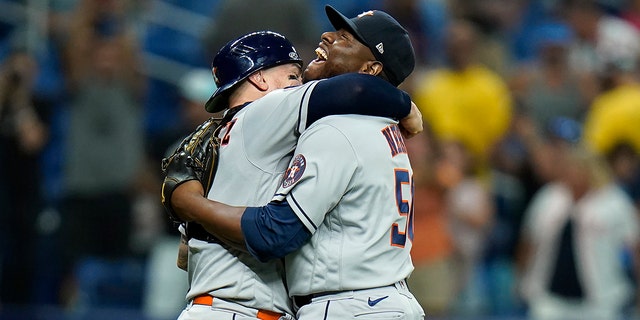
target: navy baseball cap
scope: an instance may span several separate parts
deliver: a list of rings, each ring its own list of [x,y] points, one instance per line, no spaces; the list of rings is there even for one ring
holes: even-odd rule
[[[391,16],[385,12],[379,10],[375,10],[364,12],[353,18],[349,19],[330,5],[326,5],[325,10],[328,18],[333,26],[337,30],[343,28],[353,34],[356,39],[369,48],[377,60],[383,64],[383,71],[387,76],[389,82],[396,86],[400,85],[412,72],[415,66],[415,56],[408,32]]]

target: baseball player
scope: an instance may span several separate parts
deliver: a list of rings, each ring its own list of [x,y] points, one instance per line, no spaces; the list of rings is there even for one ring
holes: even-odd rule
[[[413,108],[408,95],[380,78],[354,73],[320,81],[313,81],[301,86],[272,91],[273,88],[293,85],[300,80],[300,61],[294,48],[283,37],[272,32],[261,32],[248,35],[230,42],[218,52],[213,62],[213,72],[218,88],[205,106],[209,112],[218,112],[230,107],[225,116],[226,126],[218,133],[221,140],[217,171],[209,198],[234,205],[256,206],[269,201],[276,189],[278,180],[287,167],[299,135],[313,122],[327,114],[342,113],[362,113],[399,118],[406,117]],[[190,288],[187,294],[188,304],[179,319],[236,319],[240,316],[255,319],[291,318],[291,309],[278,260],[261,263],[245,251],[222,243],[223,238],[210,236],[198,224],[188,223],[185,232],[188,239],[188,269]],[[342,90],[344,99],[328,99],[335,90]],[[356,72],[360,69],[353,68],[345,71]],[[337,54],[334,59],[339,59],[344,54]]]
[[[195,224],[188,224],[182,230],[188,245],[188,261],[185,265],[188,272],[189,289],[186,296],[189,303],[177,319],[235,319],[239,317],[246,319],[268,319],[291,318],[290,302],[286,299],[285,290],[277,262],[261,264],[251,257],[223,245],[199,230]],[[301,62],[295,49],[287,39],[279,34],[271,32],[256,32],[230,42],[220,50],[213,60],[213,71],[217,86],[216,93],[225,93],[228,103],[241,106],[273,90],[301,84]],[[230,117],[242,107],[238,107],[224,116]],[[253,203],[248,199],[240,203]],[[223,197],[227,201],[235,200]],[[221,172],[226,169],[221,165]]]
[[[396,121],[389,118],[353,115],[323,117],[302,131],[296,154],[281,180],[274,201],[267,206],[244,208],[227,201],[227,205],[205,199],[201,184],[188,182],[177,188],[173,195],[174,206],[185,219],[203,223],[206,229],[233,246],[247,250],[260,261],[272,261],[285,256],[288,289],[298,308],[298,319],[344,319],[356,317],[370,318],[386,315],[390,318],[423,319],[424,312],[407,288],[405,280],[413,269],[411,258],[413,184],[412,172],[403,138]],[[327,15],[337,31],[323,33],[317,59],[311,62],[305,71],[305,79],[333,75],[343,68],[381,76],[393,85],[399,85],[414,69],[414,54],[407,32],[389,15],[381,11],[369,11],[349,20],[333,8],[326,6]],[[207,198],[217,200],[216,194],[222,192],[252,194],[253,189],[266,187],[247,185],[247,181],[268,182],[244,177],[239,189],[214,185]],[[331,97],[311,95],[302,99],[311,106],[316,98],[326,103],[338,100],[349,92],[334,86]],[[235,171],[227,175],[219,171],[215,179],[228,182],[238,178]],[[317,92],[319,86],[331,80],[324,80],[293,89],[313,88]],[[274,139],[270,139],[266,151],[279,142]],[[268,101],[277,94],[270,94],[259,101]],[[262,154],[273,158],[273,151]],[[235,125],[231,130],[231,141],[234,137]],[[226,161],[221,156],[220,165]]]

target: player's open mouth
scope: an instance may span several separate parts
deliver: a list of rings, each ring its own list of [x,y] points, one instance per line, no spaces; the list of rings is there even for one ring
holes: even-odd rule
[[[319,47],[315,49],[315,53],[317,54],[317,58],[316,58],[315,62],[319,62],[326,61],[328,56],[326,52],[326,51]]]

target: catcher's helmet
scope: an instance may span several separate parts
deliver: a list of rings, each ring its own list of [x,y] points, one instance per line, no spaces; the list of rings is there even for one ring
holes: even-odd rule
[[[297,63],[302,65],[302,61],[293,45],[285,37],[278,33],[270,31],[260,31],[248,34],[229,42],[219,50],[212,62],[212,71],[215,82],[218,87],[206,103],[205,107],[208,112],[219,112],[228,107],[228,93],[230,89],[256,71],[288,63]]]

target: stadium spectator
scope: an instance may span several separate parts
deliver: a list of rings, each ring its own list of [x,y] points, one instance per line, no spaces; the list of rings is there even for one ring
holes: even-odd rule
[[[38,64],[32,54],[20,49],[15,49],[3,62],[0,68],[0,169],[0,236],[0,303],[15,304],[26,304],[33,301],[32,289],[35,287],[36,255],[37,234],[35,229],[37,217],[44,209],[45,205],[41,187],[42,175],[40,162],[43,149],[48,141],[48,105],[37,99],[33,89],[38,70]]]
[[[613,180],[608,165],[598,156],[579,143],[580,125],[568,118],[553,122],[550,127],[555,136],[551,141],[556,167],[555,178],[540,189],[528,207],[525,216],[519,256],[519,266],[522,273],[520,292],[528,304],[530,317],[536,319],[616,319],[623,315],[624,308],[635,298],[633,285],[627,275],[625,264],[620,255],[624,252],[632,252],[637,255],[640,242],[639,222],[637,213],[629,197]]]
[[[75,274],[78,264],[87,258],[121,259],[131,253],[129,239],[132,223],[132,201],[135,196],[134,187],[143,157],[142,87],[139,75],[139,58],[138,43],[124,17],[127,11],[122,0],[82,0],[75,9],[66,48],[67,80],[69,96],[69,114],[65,145],[63,182],[65,187],[60,206],[65,267],[66,279],[63,285],[61,297],[66,305],[73,306],[78,302]]]
[[[511,118],[511,96],[505,81],[498,75],[473,59],[478,38],[477,31],[469,21],[457,20],[448,25],[446,49],[447,66],[428,72],[422,79],[417,79],[413,97],[424,116],[425,124],[430,125],[437,141],[454,140],[461,142],[469,151],[480,171],[487,171],[489,156],[496,143],[502,138],[508,128]]]
[[[414,229],[419,232],[414,233],[413,246],[411,254],[415,268],[408,280],[409,286],[428,316],[435,317],[445,317],[451,314],[456,296],[455,285],[455,277],[453,256],[454,250],[453,242],[448,223],[445,207],[445,191],[436,179],[436,157],[435,150],[436,146],[431,136],[425,133],[406,140],[409,155],[414,173],[415,191],[414,212]]]
[[[606,7],[597,0],[566,0],[564,5],[563,12],[567,22],[574,32],[576,38],[569,50],[569,65],[575,71],[597,73],[602,72],[609,61],[633,57],[637,58],[640,51],[640,35],[636,29],[624,20],[607,12]]]
[[[567,63],[568,57],[568,49],[574,40],[571,28],[562,22],[550,22],[538,27],[532,39],[537,49],[537,56],[530,62],[521,66],[510,80],[510,88],[513,93],[514,99],[522,110],[523,116],[528,117],[533,123],[538,134],[543,134],[546,125],[552,119],[558,117],[567,117],[577,121],[581,121],[598,87],[591,75],[585,75],[575,70],[570,70]]]
[[[598,154],[608,159],[615,178],[623,189],[632,197],[638,208],[640,208],[640,129],[638,125],[640,121],[640,83],[638,79],[637,57],[612,60],[606,65],[606,69],[600,73],[603,90],[594,100],[586,116],[584,140],[587,145]]]
[[[474,169],[472,156],[462,143],[455,141],[441,141],[439,162],[437,166],[437,173],[440,183],[445,190],[445,208],[454,250],[455,290],[457,298],[454,307],[455,315],[476,315],[486,311],[486,296],[482,280],[483,266],[482,262],[495,214],[495,210],[491,193],[490,186]]]

